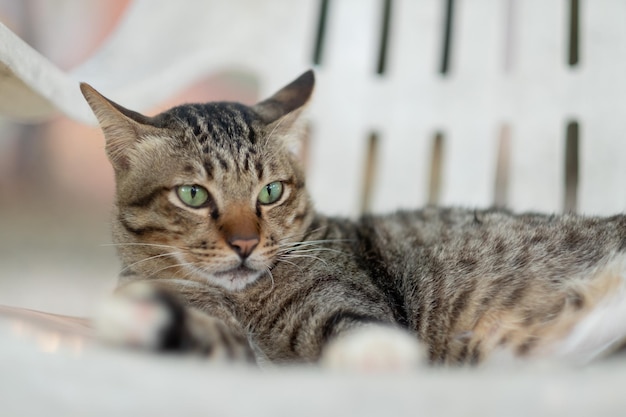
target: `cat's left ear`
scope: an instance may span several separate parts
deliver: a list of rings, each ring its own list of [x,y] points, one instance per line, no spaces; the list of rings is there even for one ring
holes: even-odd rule
[[[128,168],[129,164],[129,156],[134,145],[144,137],[154,133],[156,129],[150,122],[151,119],[139,113],[129,110],[105,97],[89,85],[85,83],[80,84],[81,91],[95,115],[104,134],[106,141],[106,151],[110,161],[116,170],[124,170]]]
[[[267,125],[269,130],[273,136],[286,138],[288,142],[286,145],[294,152],[300,145],[300,136],[299,132],[292,132],[298,129],[296,125],[300,115],[305,108],[312,94],[315,82],[314,72],[310,70],[303,74],[269,98],[256,104],[252,108],[261,118]]]

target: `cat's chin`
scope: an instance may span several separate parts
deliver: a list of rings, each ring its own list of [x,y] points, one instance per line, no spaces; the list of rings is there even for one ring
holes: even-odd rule
[[[209,274],[207,274],[207,279],[212,283],[220,286],[230,291],[239,291],[244,289],[245,287],[259,279],[263,273],[263,271],[254,270],[244,266],[239,266],[239,267],[226,271]]]

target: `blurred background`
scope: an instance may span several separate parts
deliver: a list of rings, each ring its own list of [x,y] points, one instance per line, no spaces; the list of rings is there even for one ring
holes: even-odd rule
[[[316,71],[316,91],[311,105],[307,162],[310,190],[321,212],[351,215],[433,204],[510,207],[517,211],[570,212],[607,215],[626,211],[626,0],[0,0],[0,22],[64,72],[55,80],[69,88],[47,97],[56,104],[69,103],[64,114],[48,104],[45,117],[26,122],[13,114],[7,79],[12,78],[4,62],[6,32],[0,26],[0,315],[3,305],[68,315],[89,316],[100,298],[114,288],[119,267],[110,239],[109,214],[114,192],[113,173],[104,153],[104,140],[78,91],[78,81],[86,81],[116,102],[148,114],[188,101],[235,100],[250,104],[276,90],[312,66]],[[27,320],[0,321],[15,336],[2,339],[0,392],[9,394],[0,403],[4,415],[117,415],[130,405],[130,415],[169,414],[165,410],[193,415],[211,408],[219,415],[278,414],[332,415],[343,409],[359,415],[415,415],[415,408],[438,415],[619,415],[624,409],[622,362],[560,372],[551,367],[503,369],[450,372],[438,368],[401,377],[329,378],[320,372],[301,379],[290,369],[283,374],[224,372],[195,361],[155,361],[153,357],[85,348],[74,326],[68,333],[69,355],[60,355],[60,337],[47,320],[42,332],[33,331]],[[30,81],[46,80],[44,68],[35,67]],[[23,48],[10,55],[25,63],[29,57]]]
[[[113,194],[112,174],[103,151],[103,139],[96,129],[74,122],[62,115],[41,123],[25,124],[0,118],[0,304],[73,315],[87,315],[97,294],[113,288],[117,264],[112,248],[101,245],[109,242],[108,214]],[[114,26],[127,5],[128,1],[21,1],[1,0],[0,5],[0,21],[61,68],[69,69],[86,59]]]
[[[164,0],[0,0],[0,21],[62,71],[71,94],[56,101],[71,104],[64,110],[81,124],[53,109],[43,118],[26,122],[0,113],[0,304],[74,315],[88,315],[96,299],[113,288],[119,266],[110,243],[109,214],[113,196],[113,175],[104,153],[104,140],[98,129],[89,124],[89,111],[78,91],[77,81],[86,81],[107,96],[132,109],[151,114],[186,101],[232,100],[250,103],[275,91],[311,66],[316,70],[316,91],[310,107],[309,139],[305,158],[309,179],[308,186],[319,209],[325,213],[346,215],[418,207],[426,204],[509,207],[517,211],[566,212],[606,215],[626,210],[626,117],[626,55],[626,2],[620,0],[241,0],[172,1]],[[8,95],[5,85],[0,78],[0,100]]]
[[[113,173],[104,153],[104,140],[98,128],[80,123],[60,114],[40,122],[21,122],[0,116],[0,305],[20,307],[62,314],[85,316],[90,314],[94,304],[100,297],[114,288],[119,268],[114,249],[107,245],[111,242],[109,215],[114,193]],[[0,21],[61,69],[70,70],[84,61],[97,49],[116,26],[129,5],[130,0],[0,0]],[[145,112],[151,114],[183,102],[219,100],[234,100],[252,103],[256,100],[257,90],[254,80],[234,73],[226,73],[209,75]]]

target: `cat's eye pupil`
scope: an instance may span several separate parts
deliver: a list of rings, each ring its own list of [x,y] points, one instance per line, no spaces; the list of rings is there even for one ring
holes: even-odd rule
[[[209,193],[204,187],[197,185],[182,185],[177,188],[177,194],[181,201],[187,205],[191,207],[196,208],[203,206],[207,201],[209,197]]]
[[[283,191],[283,185],[281,181],[278,181],[267,184],[264,187],[261,191],[258,196],[258,201],[262,204],[270,204],[274,203],[278,201],[282,195]]]

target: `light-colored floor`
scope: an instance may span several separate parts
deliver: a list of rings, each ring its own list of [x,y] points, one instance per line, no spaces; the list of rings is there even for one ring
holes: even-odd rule
[[[68,207],[64,208],[58,203],[42,200],[40,208],[34,204],[22,204],[12,207],[0,206],[0,305],[28,308],[59,314],[83,316],[90,315],[97,300],[114,287],[119,267],[113,247],[109,246],[111,240],[109,231],[108,208],[89,212],[81,210],[68,203]]]

